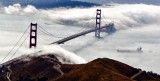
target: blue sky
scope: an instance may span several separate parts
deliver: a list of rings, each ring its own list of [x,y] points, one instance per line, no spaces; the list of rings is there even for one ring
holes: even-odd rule
[[[160,4],[160,0],[70,0],[73,1],[81,1],[86,2],[97,3],[102,4],[115,3],[140,3],[153,4]],[[3,2],[8,3],[16,2],[25,3],[31,3],[29,2],[34,3],[42,3],[40,2],[47,3],[52,3],[58,1],[71,1],[69,0],[46,0],[48,1],[44,0],[0,0],[0,2],[1,2],[5,3]]]

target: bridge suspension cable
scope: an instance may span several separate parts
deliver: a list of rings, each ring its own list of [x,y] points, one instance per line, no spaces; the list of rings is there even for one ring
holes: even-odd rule
[[[89,21],[85,23],[87,24],[83,24],[82,28],[76,33],[74,34],[76,35],[72,35],[68,37],[64,36],[66,37],[62,36],[64,37],[60,36],[58,36],[51,33],[46,30],[41,26],[38,24],[38,29],[43,33],[49,36],[55,37],[58,38],[65,38],[61,40],[60,41],[60,43],[63,43],[64,42],[74,38],[77,36],[77,37],[83,35],[94,31],[98,29],[93,28],[95,29],[91,28],[93,27],[92,24],[93,23],[89,24],[89,23],[93,21],[95,17],[94,17],[96,13],[96,11],[93,15],[92,17],[91,15],[91,20],[87,20]],[[27,28],[19,39],[13,47],[1,61],[0,63],[2,63],[11,53],[19,43],[22,39],[26,33],[30,26],[27,27]],[[21,47],[27,39],[29,35],[28,33],[28,35],[23,41],[20,45],[12,55],[9,60],[11,60],[12,59],[15,54],[16,56],[16,54]],[[103,13],[102,12],[102,17],[104,18],[105,24],[107,21]],[[103,27],[100,29],[104,28],[106,27]],[[56,42],[58,42],[59,43],[59,41]]]
[[[49,36],[50,36],[58,38],[64,38],[68,36],[58,36],[51,33],[46,30],[41,26],[38,24],[38,29],[43,33]],[[81,32],[82,32],[83,28],[84,30],[84,31],[88,29],[88,26],[91,26],[89,23],[90,23],[90,21],[85,24],[84,25],[79,31],[74,34]],[[93,17],[94,19],[94,17],[96,13],[96,12],[91,16],[91,22]],[[88,24],[89,24],[90,25],[88,25]],[[86,27],[87,27],[87,28],[86,29]],[[91,28],[92,27],[90,27],[90,28]]]
[[[38,24],[39,27],[38,28],[40,31],[47,35],[52,36],[58,38],[63,38],[65,37],[59,36],[54,35],[43,28],[43,27]]]
[[[100,30],[104,28],[109,29],[107,28],[112,28],[110,29],[105,31],[111,32],[112,30],[112,32],[115,31],[114,24],[112,23],[108,23],[107,25],[107,23],[103,26],[102,27],[100,26],[101,22],[101,9],[97,9],[96,18],[96,24],[95,28],[86,30],[87,31],[83,31],[79,33],[75,34],[72,35],[64,38],[55,42],[51,43],[52,44],[63,44],[68,41],[76,38],[89,33],[96,31],[95,34],[96,37],[100,38]]]
[[[14,52],[9,60],[11,60],[12,59],[15,54],[16,56],[16,54],[18,51],[22,46],[29,36],[29,33],[27,36],[20,45],[15,52]]]
[[[7,54],[1,61],[0,64],[4,61],[15,48],[19,43],[29,28],[30,26],[27,27],[27,28],[18,40],[13,47]]]
[[[90,23],[90,21],[85,24],[84,25],[78,32],[79,33],[80,31],[81,33],[84,28],[84,31],[91,28],[90,26],[92,26],[88,23]],[[94,19],[94,17],[96,13],[95,11],[94,14],[91,16],[91,21],[93,21],[95,20],[92,20],[93,17]],[[92,23],[91,22],[91,24],[92,24]],[[89,25],[88,26],[88,24],[89,24]],[[87,27],[86,28],[86,26],[87,26]]]
[[[102,13],[102,17],[104,17],[105,23],[115,23],[113,24],[117,26],[115,27],[120,27],[120,23],[111,19],[109,16],[106,18],[105,15]],[[109,18],[107,19],[110,19],[111,22],[107,22],[107,20],[105,19]],[[119,24],[118,25],[118,23],[119,23]]]
[[[103,19],[105,23],[109,23],[111,22],[107,22],[109,21],[105,19],[107,19],[103,13],[102,14],[102,19],[103,17],[102,21]],[[108,19],[110,19],[110,20],[113,24],[114,21],[110,18],[108,16]]]

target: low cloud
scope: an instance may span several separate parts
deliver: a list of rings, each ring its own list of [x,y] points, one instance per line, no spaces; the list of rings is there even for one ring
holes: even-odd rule
[[[159,29],[160,17],[160,6],[155,5],[137,4],[118,4],[111,6],[103,6],[88,8],[66,8],[42,9],[37,9],[33,6],[31,5],[25,6],[27,7],[22,7],[18,4],[14,4],[7,7],[2,7],[1,9],[1,13],[5,14],[16,15],[22,15],[27,16],[25,15],[35,18],[39,18],[48,20],[53,22],[49,22],[46,24],[51,24],[50,29],[48,27],[48,30],[50,30],[61,35],[65,32],[73,33],[73,29],[71,26],[70,30],[66,25],[75,25],[75,27],[84,27],[82,26],[90,27],[94,27],[95,23],[95,13],[97,8],[101,8],[102,10],[102,24],[105,25],[106,23],[113,22],[118,30],[123,30],[115,33],[115,34],[109,36],[103,33],[101,34],[103,38],[104,39],[98,40],[92,36],[94,34],[90,34],[85,36],[84,37],[75,39],[75,41],[69,42],[68,42],[64,45],[63,46],[70,50],[75,52],[79,55],[83,57],[83,58],[80,57],[80,60],[74,59],[78,57],[71,53],[66,52],[66,56],[65,54],[66,50],[60,50],[62,49],[58,46],[54,46],[57,48],[55,48],[51,46],[51,50],[49,46],[44,49],[48,49],[47,54],[49,51],[58,56],[61,57],[67,58],[68,60],[67,62],[71,61],[73,63],[77,63],[86,62],[82,59],[85,58],[88,61],[101,57],[106,57],[118,60],[133,66],[141,68],[147,70],[151,70],[160,73],[160,71],[158,67],[160,67],[158,63],[159,61],[159,40],[159,34],[160,27]],[[127,54],[119,53],[115,50],[120,49],[128,49],[135,50],[138,46],[142,46],[144,53],[140,54]],[[56,25],[55,24],[55,23],[60,24],[64,24],[64,27],[60,27]],[[60,28],[60,29],[53,28],[52,23],[55,27]],[[5,36],[4,34],[2,38],[4,39]],[[48,39],[47,41],[42,41],[48,43]],[[89,41],[90,43],[91,44],[87,45]],[[123,29],[127,29],[129,30],[124,30]],[[19,25],[19,22],[18,24],[15,25]],[[136,29],[131,29],[134,28]],[[60,30],[62,31],[57,31]],[[6,42],[5,40],[4,43]]]
[[[141,4],[127,4],[119,5],[121,4],[116,4],[112,6],[101,6],[89,8],[62,8],[46,9],[48,10],[42,9],[36,9],[34,6],[30,5],[29,5],[25,7],[21,7],[21,5],[19,4],[12,4],[14,5],[9,5],[11,6],[1,8],[2,12],[2,13],[6,14],[17,15],[25,15],[40,18],[50,20],[54,22],[52,23],[55,23],[67,25],[71,25],[84,26],[84,25],[89,26],[94,26],[95,24],[95,13],[97,8],[103,9],[102,10],[102,15],[103,13],[102,20],[102,25],[104,25],[110,22],[114,22],[117,28],[117,29],[126,28],[127,28],[149,24],[159,23],[160,22],[159,17],[160,19],[160,14],[159,9],[160,11],[160,6],[151,5]]]

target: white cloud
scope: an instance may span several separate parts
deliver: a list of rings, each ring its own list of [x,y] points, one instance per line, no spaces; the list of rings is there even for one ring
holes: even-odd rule
[[[46,9],[48,10],[41,9],[37,9],[32,6],[33,7],[29,6],[23,8],[18,7],[14,7],[12,4],[13,9],[8,7],[6,8],[9,10],[3,10],[2,12],[6,14],[21,15],[26,15],[34,18],[34,19],[38,18],[42,18],[41,22],[37,19],[36,21],[45,26],[47,30],[57,35],[67,36],[73,34],[79,30],[78,26],[72,27],[74,26],[58,25],[54,23],[56,23],[60,24],[79,25],[79,27],[84,27],[80,25],[84,25],[88,23],[96,24],[95,23],[95,18],[94,14],[97,8],[101,8],[103,14],[106,18],[107,19],[103,19],[103,25],[105,20],[109,22],[113,21],[115,24],[117,29],[121,30],[122,31],[118,31],[114,34],[109,36],[105,33],[101,33],[103,39],[98,39],[94,38],[94,34],[92,33],[89,34],[83,37],[75,39],[62,45],[62,46],[71,51],[73,51],[78,55],[84,58],[88,61],[101,57],[106,57],[118,60],[133,66],[141,68],[145,70],[152,70],[156,72],[160,73],[159,69],[160,65],[158,64],[159,60],[159,48],[160,41],[159,37],[160,33],[159,34],[160,27],[159,29],[160,17],[160,6],[153,5],[139,4],[122,4],[124,5],[117,4],[119,5],[111,6],[104,6],[88,8],[72,8],[66,9],[68,8]],[[74,56],[73,53],[68,53],[70,54],[65,55],[66,50],[61,50],[61,48],[57,47],[52,47],[52,45],[50,50],[50,47],[46,47],[50,52],[54,53],[60,57],[64,57],[68,59],[69,60],[73,60],[73,62],[80,63],[78,62],[82,60],[77,61],[75,58],[78,56]],[[9,16],[8,20],[6,20],[6,24],[8,24],[8,21],[12,25],[14,25],[14,27],[19,26],[20,22],[23,27],[25,22],[31,22],[32,18],[27,21],[23,18],[24,17],[20,17],[20,18],[16,16],[12,21],[9,21],[12,17]],[[140,54],[130,54],[117,53],[116,50],[119,49],[129,49],[133,50],[137,48],[138,46],[142,46],[144,53]],[[47,44],[53,42],[53,39],[55,42],[55,38],[49,39],[49,37],[44,36],[46,35],[41,34],[40,37],[47,37],[41,39],[47,39],[40,42],[38,43],[42,44]],[[45,25],[43,24],[47,22],[43,19],[46,19],[53,22],[48,23],[52,25]],[[7,28],[13,31],[18,30],[14,28],[11,26]],[[15,20],[22,20],[18,22],[16,23],[18,24],[12,24],[14,19]],[[16,33],[14,41],[19,34]],[[10,44],[7,42],[6,46],[7,48]],[[4,34],[1,39],[6,37],[5,34]],[[7,39],[6,40],[10,38],[10,32]],[[6,43],[6,41],[1,40],[1,43],[2,42]],[[20,26],[19,29],[23,29]],[[2,34],[2,30],[0,30],[1,32],[0,33]],[[123,30],[123,29],[127,29],[128,30]],[[0,51],[4,51],[5,50],[0,50]],[[6,28],[2,28],[0,29],[4,29]],[[4,19],[5,20],[6,16]]]
[[[27,6],[27,7],[23,9],[23,12],[26,14],[36,14],[37,10],[38,11],[34,6],[30,5]]]
[[[45,9],[37,9],[33,6],[31,5],[25,6],[27,7],[22,8],[20,4],[15,4],[7,7],[4,7],[3,12],[3,13],[8,14],[33,16],[34,17],[50,20],[54,22],[55,23],[62,24],[77,25],[82,26],[85,24],[89,25],[88,24],[88,23],[94,25],[95,21],[95,13],[97,8],[101,8],[102,9],[102,13],[105,17],[107,19],[102,19],[103,21],[102,25],[103,24],[104,25],[108,22],[115,22],[117,29],[123,28],[127,28],[131,27],[144,25],[148,24],[152,24],[160,22],[159,17],[160,19],[160,6],[151,5],[141,4],[126,4],[120,5],[116,4],[115,6],[105,6],[101,7],[83,8],[58,8],[43,10]],[[103,16],[101,17],[104,18]]]
[[[22,9],[20,4],[14,4],[11,6],[10,4],[8,7],[4,7],[4,10],[6,14],[19,14],[19,11],[20,13]]]
[[[42,49],[42,53],[45,54],[52,54],[56,56],[59,60],[61,62],[65,64],[79,64],[86,63],[86,61],[81,57],[75,54],[64,49],[58,45],[49,45],[51,46],[46,46]]]
[[[22,6],[18,3],[16,4],[10,5],[7,7],[2,8],[0,9],[4,11],[2,13],[13,15],[31,15],[36,14],[37,10],[38,11],[34,6],[30,5],[28,5],[24,8],[22,8]]]

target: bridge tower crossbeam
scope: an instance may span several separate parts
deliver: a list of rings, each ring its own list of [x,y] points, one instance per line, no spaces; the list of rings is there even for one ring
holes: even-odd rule
[[[101,9],[97,9],[96,16],[96,28],[97,30],[95,32],[95,37],[100,38],[100,33],[101,21]]]
[[[30,26],[30,45],[29,46],[30,48],[35,47],[36,49],[37,41],[37,23],[35,24],[31,23]]]

